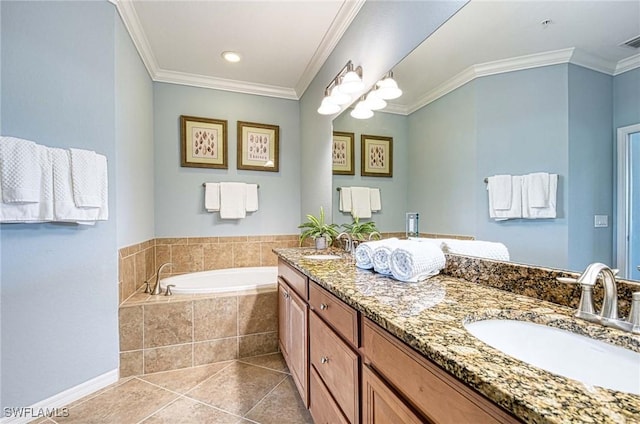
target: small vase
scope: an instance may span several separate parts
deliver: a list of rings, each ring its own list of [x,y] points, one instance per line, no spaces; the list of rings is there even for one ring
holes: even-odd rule
[[[326,238],[324,237],[319,237],[315,238],[315,246],[316,250],[322,250],[326,248],[327,247],[326,242]]]

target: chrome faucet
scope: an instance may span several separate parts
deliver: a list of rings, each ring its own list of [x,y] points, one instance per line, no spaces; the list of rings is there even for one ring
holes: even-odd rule
[[[337,237],[336,240],[340,241],[343,235],[347,237],[347,239],[344,246],[344,250],[347,252],[351,252],[353,247],[353,239],[350,233],[345,232],[341,232]]]
[[[575,284],[580,284],[582,288],[581,296],[578,308],[575,314],[576,317],[592,322],[600,323],[605,326],[636,333],[640,333],[640,293],[633,295],[631,311],[627,320],[622,319],[618,316],[616,276],[617,270],[613,270],[606,265],[601,263],[592,263],[585,270],[578,279],[562,277],[558,277],[557,280],[564,283]],[[604,297],[600,313],[596,315],[593,303],[592,292],[593,288],[598,280],[600,276],[604,286]]]
[[[156,276],[156,280],[154,288],[151,290],[150,294],[153,295],[158,295],[162,293],[162,291],[160,283],[160,276],[161,272],[165,266],[169,265],[173,265],[173,263],[164,263],[158,268]]]

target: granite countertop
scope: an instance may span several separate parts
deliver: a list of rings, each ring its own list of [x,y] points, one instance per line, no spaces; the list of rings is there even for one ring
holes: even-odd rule
[[[370,271],[356,268],[351,256],[335,249],[329,253],[341,255],[342,260],[307,260],[303,256],[318,253],[313,249],[305,248],[273,249],[278,256],[342,300],[462,381],[526,422],[535,423],[640,423],[640,396],[597,387],[589,387],[579,382],[547,372],[506,355],[477,339],[465,330],[463,323],[490,318],[507,318],[531,321],[577,332],[640,352],[640,337],[573,318],[574,309],[553,303],[485,286],[449,276],[439,275],[419,283],[403,283]]]

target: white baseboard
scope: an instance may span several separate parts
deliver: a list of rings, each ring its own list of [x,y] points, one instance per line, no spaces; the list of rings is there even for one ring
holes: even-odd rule
[[[81,398],[97,391],[119,380],[119,369],[116,368],[103,374],[32,405],[24,408],[14,407],[5,407],[0,413],[3,418],[0,419],[0,424],[21,424],[30,422],[39,417],[44,417],[41,414],[57,410],[58,413],[65,413],[61,408]],[[16,412],[11,416],[7,416],[7,410]]]

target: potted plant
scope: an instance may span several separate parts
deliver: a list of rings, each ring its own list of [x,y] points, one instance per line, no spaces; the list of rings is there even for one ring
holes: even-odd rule
[[[300,247],[306,238],[311,238],[315,240],[316,249],[323,249],[330,245],[335,237],[338,235],[337,224],[329,224],[325,223],[325,216],[323,208],[321,206],[319,217],[309,214],[306,215],[308,221],[298,226],[298,228],[305,230],[300,235]]]
[[[359,222],[359,218],[356,216],[351,224],[343,224],[342,226],[346,232],[350,234],[353,240],[354,248],[356,247],[358,243],[368,240],[372,233],[379,233],[377,229],[376,225],[374,221],[369,221],[361,223]]]

